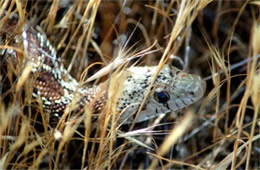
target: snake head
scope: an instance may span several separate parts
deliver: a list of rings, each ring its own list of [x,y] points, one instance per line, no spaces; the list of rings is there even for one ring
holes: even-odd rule
[[[124,82],[122,94],[118,101],[117,110],[118,112],[122,112],[119,121],[125,124],[130,123],[135,119],[135,115],[139,117],[136,118],[136,122],[141,122],[155,117],[161,114],[179,110],[184,108],[200,99],[203,95],[206,88],[206,84],[204,80],[202,80],[200,76],[187,73],[169,65],[165,65],[158,74],[156,79],[152,86],[148,96],[140,113],[136,115],[137,112],[143,101],[148,88],[151,84],[156,72],[156,66],[152,67],[132,67],[127,70],[127,77]]]

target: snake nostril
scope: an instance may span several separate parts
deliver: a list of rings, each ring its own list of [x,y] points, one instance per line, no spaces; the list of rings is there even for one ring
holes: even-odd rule
[[[200,80],[203,82],[201,84],[203,85],[201,86],[203,90],[203,94],[204,93],[207,87],[206,81],[204,80]]]
[[[195,93],[197,98],[201,98],[204,94],[206,89],[206,82],[199,77],[196,79],[198,79],[196,83],[197,89],[196,87]]]
[[[203,80],[198,76],[193,75],[193,77],[190,77],[188,76],[185,82],[186,82],[186,91],[189,91],[189,94],[195,98],[198,99],[202,97],[205,91],[206,87],[206,82]]]

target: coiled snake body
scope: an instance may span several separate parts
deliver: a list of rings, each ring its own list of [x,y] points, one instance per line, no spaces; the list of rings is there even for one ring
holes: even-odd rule
[[[78,107],[73,111],[77,112],[85,106],[94,101],[93,108],[93,112],[100,112],[106,103],[107,98],[106,94],[102,89],[102,84],[97,86],[91,87],[82,86],[73,78],[69,74],[63,66],[57,54],[55,49],[44,35],[30,27],[23,30],[22,37],[25,54],[32,66],[32,74],[37,75],[33,85],[34,89],[33,95],[36,97],[41,97],[44,109],[49,111],[52,114],[59,116],[63,114],[66,108],[74,99],[75,95],[79,96],[79,100],[77,101]],[[195,102],[203,96],[205,89],[205,82],[199,76],[186,73],[174,67],[167,65],[165,65],[159,73],[154,83],[144,106],[136,119],[137,122],[141,122],[155,117],[160,114],[175,111],[183,108]],[[120,117],[120,122],[127,123],[131,123],[135,117],[134,115],[137,111],[143,101],[146,92],[148,87],[151,83],[156,71],[156,66],[151,67],[131,67],[125,70],[125,79],[122,83],[122,88],[117,103],[116,110],[118,113],[123,112]]]

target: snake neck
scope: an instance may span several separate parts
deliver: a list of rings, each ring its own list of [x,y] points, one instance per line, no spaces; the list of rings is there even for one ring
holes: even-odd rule
[[[67,83],[65,80],[67,79],[58,79],[52,74],[48,72],[40,72],[37,76],[34,82],[34,90],[33,94],[36,98],[40,96],[43,102],[43,107],[51,113],[52,116],[61,117],[65,111],[68,106],[69,110],[68,111],[73,113],[77,113],[84,109],[89,109],[93,113],[97,113],[101,111],[105,105],[107,99],[107,95],[104,89],[107,83],[103,83],[97,86],[90,87],[78,85],[80,84],[70,76]],[[73,88],[69,87],[73,85],[68,84],[74,82]],[[62,77],[66,76],[70,75],[62,75]]]

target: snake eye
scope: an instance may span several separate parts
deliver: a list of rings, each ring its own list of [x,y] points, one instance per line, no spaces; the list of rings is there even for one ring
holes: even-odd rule
[[[154,95],[155,100],[160,103],[166,103],[170,98],[169,94],[166,92],[162,92],[164,91],[160,92],[155,92]]]

